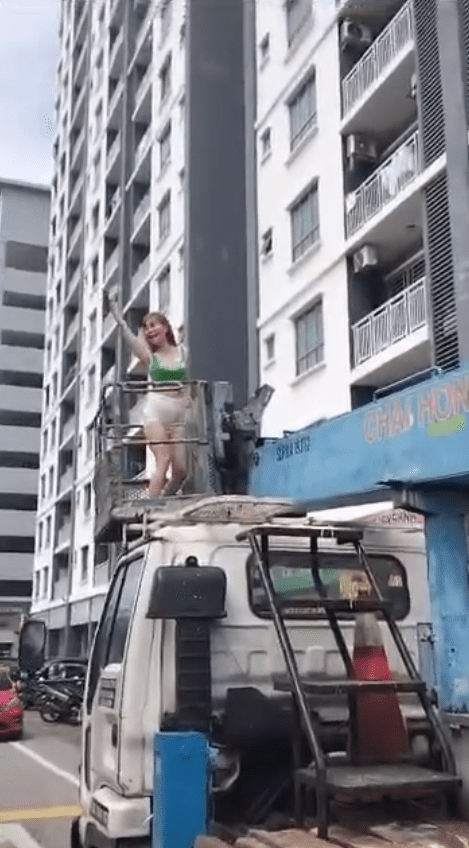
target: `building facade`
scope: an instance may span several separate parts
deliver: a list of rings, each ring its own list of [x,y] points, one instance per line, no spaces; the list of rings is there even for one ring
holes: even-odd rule
[[[447,173],[443,84],[436,0],[386,0],[379,2],[289,0],[284,6],[259,2],[256,7],[258,113],[257,125],[259,233],[259,322],[261,379],[277,389],[264,418],[264,434],[275,435],[360,406],[392,385],[434,367],[449,369],[459,363],[461,332],[458,340],[455,277],[455,218],[451,219]],[[460,0],[460,35],[467,34],[468,4]],[[467,64],[463,53],[463,74],[467,92]]]
[[[33,587],[32,578],[40,452],[44,456],[49,447],[41,440],[41,413],[46,286],[50,193],[48,188],[10,180],[0,180],[0,659],[16,658],[18,633],[21,617],[29,608],[33,590],[37,595],[41,589],[40,580],[48,581],[48,573],[38,573]],[[50,483],[45,478],[41,484],[44,488]]]
[[[86,654],[97,622],[113,567],[114,549],[107,543],[95,543],[95,424],[105,386],[140,371],[130,356],[103,296],[105,287],[116,286],[123,314],[135,332],[149,308],[165,313],[176,329],[184,325],[185,340],[189,343],[192,376],[196,379],[225,379],[236,383],[238,401],[246,400],[249,378],[246,339],[247,309],[246,278],[247,256],[244,135],[243,16],[235,0],[217,6],[208,26],[204,18],[207,6],[204,0],[193,0],[189,16],[184,0],[61,0],[59,29],[61,52],[57,75],[55,166],[52,189],[43,419],[43,436],[51,446],[40,472],[52,481],[40,495],[34,581],[39,586],[32,612],[47,623],[49,653]],[[242,124],[235,135],[230,130],[229,117],[235,114]],[[239,201],[230,209],[226,199],[235,185]],[[249,336],[255,343],[255,316]],[[206,99],[209,85],[218,96]],[[226,161],[234,163],[227,181]]]

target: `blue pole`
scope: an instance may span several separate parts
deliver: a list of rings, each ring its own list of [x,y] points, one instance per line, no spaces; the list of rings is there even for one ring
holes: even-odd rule
[[[207,833],[209,828],[210,808],[210,776],[208,739],[202,733],[190,732],[162,732],[155,735],[154,742],[154,779],[152,833],[152,848],[192,848],[197,835]]]

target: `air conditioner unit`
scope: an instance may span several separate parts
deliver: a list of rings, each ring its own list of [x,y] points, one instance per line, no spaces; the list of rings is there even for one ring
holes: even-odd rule
[[[353,134],[346,137],[346,155],[348,160],[361,161],[361,160],[370,161],[375,161],[377,157],[376,143],[369,137],[357,134]]]
[[[353,265],[354,273],[358,273],[378,265],[378,255],[375,247],[371,245],[365,245],[353,255]]]
[[[417,96],[417,74],[413,73],[410,80],[410,87],[409,96],[410,98],[415,100]]]
[[[340,44],[342,49],[351,48],[361,50],[365,49],[370,46],[373,40],[373,35],[370,27],[358,23],[349,19],[345,19],[342,23],[340,30]]]

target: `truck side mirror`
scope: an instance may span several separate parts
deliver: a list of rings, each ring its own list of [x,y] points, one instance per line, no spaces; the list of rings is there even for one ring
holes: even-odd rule
[[[222,568],[210,566],[164,566],[157,569],[154,574],[150,600],[146,617],[152,619],[217,619],[225,616],[226,580],[226,575]]]
[[[34,672],[40,669],[44,663],[45,651],[46,629],[45,622],[41,620],[28,620],[23,626],[20,633],[18,664],[20,672]]]

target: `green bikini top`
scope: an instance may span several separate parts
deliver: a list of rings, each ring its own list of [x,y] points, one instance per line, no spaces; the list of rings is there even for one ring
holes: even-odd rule
[[[181,352],[181,364],[178,366],[165,366],[160,363],[156,355],[153,358],[149,367],[149,375],[152,380],[156,382],[179,382],[187,379],[187,370],[185,365],[182,350]]]

